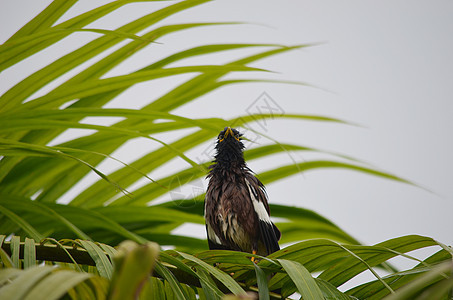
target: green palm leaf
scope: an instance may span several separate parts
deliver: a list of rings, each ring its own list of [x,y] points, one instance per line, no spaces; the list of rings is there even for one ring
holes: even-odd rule
[[[132,298],[219,299],[230,293],[240,296],[247,291],[257,292],[262,299],[280,298],[298,292],[305,299],[349,299],[353,297],[372,299],[409,299],[423,293],[443,300],[451,292],[451,249],[430,238],[413,235],[393,239],[371,246],[364,246],[338,226],[315,212],[302,208],[271,204],[270,208],[282,233],[281,244],[291,244],[268,257],[256,257],[257,265],[250,260],[250,254],[230,251],[206,251],[206,239],[173,234],[173,230],[186,223],[203,225],[203,190],[183,199],[161,200],[164,196],[195,180],[202,180],[206,174],[210,158],[196,159],[187,154],[214,139],[222,127],[235,125],[247,129],[250,123],[275,118],[327,123],[336,126],[352,123],[325,116],[290,113],[279,116],[267,114],[247,114],[230,119],[214,118],[196,119],[171,113],[174,109],[187,105],[204,95],[228,85],[258,82],[305,85],[306,83],[255,77],[270,72],[249,65],[262,59],[311,45],[240,44],[232,43],[200,45],[168,54],[127,74],[107,76],[110,71],[138,52],[155,47],[164,36],[207,26],[225,26],[238,24],[205,22],[158,24],[163,20],[208,1],[204,0],[187,0],[174,3],[163,2],[162,8],[148,11],[143,16],[113,30],[93,28],[90,24],[130,3],[152,0],[123,0],[113,1],[54,25],[77,2],[56,0],[0,46],[0,71],[10,68],[75,33],[97,33],[98,37],[34,72],[27,73],[23,80],[8,89],[0,98],[0,299],[113,299]],[[263,159],[275,154],[287,153],[293,162],[261,172],[258,177],[267,184],[310,170],[340,168],[411,184],[407,180],[372,167],[348,156],[301,145],[284,144],[255,131],[268,139],[270,144],[254,145],[244,153],[248,161]],[[169,90],[150,93],[141,109],[110,108],[119,95],[135,85],[182,74],[193,75]],[[157,148],[125,163],[118,160],[113,153],[135,138],[157,143]],[[209,54],[221,55],[232,51],[257,50],[252,54],[243,54],[229,63],[216,65],[187,65],[186,59],[197,59]],[[342,293],[337,288],[364,272],[370,272],[376,278]],[[329,155],[332,159],[317,159],[301,162],[292,159],[291,152],[312,152]],[[91,134],[59,143],[57,138],[69,129],[91,130]],[[183,164],[179,171],[148,176],[175,158]],[[397,257],[416,263],[415,267],[400,271],[389,267],[389,261]],[[122,120],[108,126],[91,122],[87,117],[118,117]],[[429,247],[441,247],[428,258],[413,257],[410,252]],[[164,137],[181,129],[192,129],[190,133],[168,144]],[[114,172],[103,172],[101,162],[117,161],[122,165]],[[99,176],[85,188],[75,189],[90,171]],[[68,204],[62,204],[66,193],[75,190],[75,194]],[[69,71],[75,72],[65,82],[53,84]],[[151,240],[176,250],[160,251]],[[248,77],[237,79],[233,77],[238,72]],[[76,71],[83,63],[89,65],[80,71]],[[35,96],[42,88],[47,88],[45,93]],[[379,275],[375,268],[388,274]]]

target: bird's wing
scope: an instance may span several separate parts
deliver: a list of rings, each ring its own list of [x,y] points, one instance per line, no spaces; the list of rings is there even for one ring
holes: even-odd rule
[[[274,252],[280,250],[278,242],[280,238],[281,234],[280,232],[270,219],[269,210],[266,193],[263,188],[259,185],[259,181],[253,177],[253,179],[249,178],[250,180],[246,179],[246,184],[248,188],[250,196],[255,212],[258,216],[260,233],[260,240],[262,241],[266,248],[267,253],[269,254]]]
[[[230,247],[226,245],[222,244],[222,242],[218,237],[210,226],[211,225],[206,224],[206,228],[208,237],[208,245],[210,250],[231,250],[231,247]]]
[[[206,229],[209,249],[214,250],[220,249],[221,250],[231,250],[226,248],[224,239],[219,230],[220,226],[218,218],[215,216],[216,206],[216,200],[219,196],[219,190],[210,185],[208,188],[205,198],[205,202],[204,215],[206,223]]]

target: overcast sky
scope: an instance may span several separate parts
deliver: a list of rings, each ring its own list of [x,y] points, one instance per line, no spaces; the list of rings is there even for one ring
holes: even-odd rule
[[[316,87],[275,84],[243,84],[221,89],[173,112],[188,117],[232,117],[249,112],[264,91],[282,112],[316,114],[343,119],[362,126],[337,125],[284,120],[268,121],[262,131],[279,141],[299,144],[346,154],[367,162],[377,168],[405,178],[433,191],[432,193],[420,188],[345,170],[326,170],[312,171],[271,184],[267,187],[271,203],[291,204],[311,209],[330,219],[362,242],[370,244],[406,234],[426,235],[452,245],[453,185],[453,146],[452,141],[453,115],[453,1],[312,1],[242,1],[222,0],[206,4],[176,15],[160,24],[208,21],[242,21],[250,24],[197,29],[163,38],[149,50],[142,51],[108,74],[115,75],[131,71],[167,53],[209,43],[241,42],[274,43],[289,45],[316,43],[320,45],[290,52],[261,61],[252,65],[272,70],[279,73],[260,77],[308,82]],[[80,32],[45,54],[29,60],[0,74],[0,88],[2,92],[49,61],[73,48],[79,40],[89,41],[98,35]],[[0,1],[0,41],[4,41],[51,1],[30,0]],[[132,4],[89,27],[111,29],[146,13],[148,8],[161,7],[169,2]],[[156,89],[145,82],[131,89],[111,106],[140,107]],[[292,162],[286,154],[250,163],[251,168],[257,172]],[[251,52],[244,51],[193,60],[187,63],[226,62]],[[109,1],[81,0],[66,18]],[[300,161],[318,157],[310,154],[296,154],[295,158]],[[130,161],[131,151],[122,151],[118,158]],[[201,155],[202,147],[189,153],[192,160]],[[172,80],[159,82],[164,89],[171,86]],[[263,138],[256,143],[267,143]]]

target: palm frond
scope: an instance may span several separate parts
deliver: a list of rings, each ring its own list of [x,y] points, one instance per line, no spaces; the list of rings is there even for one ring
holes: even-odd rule
[[[140,245],[130,241],[122,242],[116,250],[107,245],[83,240],[63,240],[55,243],[48,240],[37,243],[30,239],[20,243],[20,237],[15,236],[8,242],[4,242],[6,236],[0,236],[2,254],[1,262],[3,267],[0,271],[0,282],[5,282],[0,288],[0,295],[7,295],[25,282],[29,283],[20,295],[29,294],[34,295],[45,288],[42,284],[34,285],[31,278],[45,278],[48,285],[58,284],[60,276],[72,282],[59,289],[58,296],[66,293],[70,296],[74,288],[90,288],[92,296],[101,293],[101,299],[105,298],[107,294],[116,299],[114,295],[152,293],[157,284],[155,279],[170,288],[159,292],[172,293],[178,298],[186,299],[189,295],[187,288],[196,294],[202,293],[221,297],[226,293],[243,294],[246,290],[264,293],[262,289],[266,288],[266,295],[272,297],[289,296],[297,291],[307,299],[352,299],[359,298],[382,299],[385,295],[392,299],[408,299],[423,292],[439,296],[438,300],[447,295],[453,286],[451,279],[452,263],[452,254],[432,239],[420,236],[407,236],[386,241],[374,246],[365,246],[337,243],[323,239],[301,242],[264,257],[256,256],[260,261],[256,264],[250,260],[251,254],[232,251],[216,250],[199,252],[193,255],[173,250],[159,251],[157,244],[147,243]],[[401,272],[392,272],[374,281],[366,282],[344,293],[338,290],[339,286],[366,271],[372,271],[382,263],[387,262],[396,256],[421,262],[414,267]],[[432,246],[440,248],[431,256],[423,260],[411,257],[404,253]],[[37,266],[42,260],[59,268],[51,268],[46,265]],[[156,267],[151,277],[147,277],[152,266]],[[55,277],[52,272],[64,272]],[[16,268],[8,266],[12,260]],[[87,266],[96,266],[94,270]]]
[[[421,293],[441,299],[447,297],[452,288],[451,249],[427,237],[406,236],[365,247],[338,226],[315,212],[302,208],[271,204],[270,208],[283,234],[282,243],[290,245],[268,257],[257,257],[258,264],[251,263],[250,254],[226,251],[206,251],[205,239],[172,234],[175,229],[186,223],[203,225],[203,190],[183,199],[161,200],[163,196],[205,176],[210,157],[196,159],[187,154],[214,139],[222,127],[233,125],[247,129],[253,122],[277,118],[291,120],[328,123],[334,126],[354,125],[350,122],[326,116],[291,113],[276,116],[269,114],[247,114],[228,119],[218,117],[199,119],[178,115],[172,111],[223,87],[241,83],[263,82],[306,86],[304,82],[258,78],[273,73],[251,65],[259,60],[311,45],[245,44],[229,43],[200,45],[170,53],[129,73],[111,76],[109,72],[140,51],[150,51],[165,36],[203,27],[238,25],[232,22],[209,22],[158,24],[163,20],[202,4],[208,0],[187,0],[174,3],[163,2],[162,8],[148,11],[143,16],[115,29],[99,29],[89,25],[128,4],[152,0],[117,0],[55,24],[77,2],[56,0],[0,46],[0,71],[8,69],[74,34],[95,33],[98,37],[29,74],[0,96],[0,234],[0,275],[0,299],[123,299],[130,298],[219,299],[227,294],[241,295],[248,291],[257,292],[262,299],[286,297],[297,292],[306,299],[349,299],[353,297],[375,299],[408,299]],[[310,169],[342,168],[409,184],[407,180],[372,167],[348,156],[301,145],[281,143],[261,133],[250,130],[267,138],[271,143],[252,146],[245,154],[248,161],[266,158],[278,153],[311,152],[330,155],[331,159],[316,159],[279,166],[257,174],[266,185]],[[175,77],[180,75],[190,75],[169,90],[152,91],[143,99],[142,108],[114,108],[119,95],[140,83]],[[114,154],[133,140],[145,140],[156,145],[155,149],[124,163]],[[187,59],[197,59],[209,54],[227,55],[232,50],[242,54],[226,64],[187,64]],[[390,260],[397,257],[416,263],[415,267],[403,271],[387,268],[388,275],[381,275],[375,270],[390,265]],[[370,272],[376,278],[342,293],[338,288],[364,272]],[[179,170],[161,175],[155,171],[177,158],[183,166]],[[412,256],[409,252],[427,247],[441,247],[427,259]],[[70,129],[86,130],[88,134],[59,143],[59,138]],[[173,142],[166,142],[165,136],[183,129],[192,131]],[[99,177],[84,188],[76,188],[91,171]],[[119,162],[121,166],[112,172],[102,171],[102,164],[108,161]],[[97,123],[87,117],[121,119],[110,125]],[[164,251],[150,241],[175,248]],[[71,200],[63,200],[68,191],[76,191]],[[72,75],[61,83],[69,71]]]

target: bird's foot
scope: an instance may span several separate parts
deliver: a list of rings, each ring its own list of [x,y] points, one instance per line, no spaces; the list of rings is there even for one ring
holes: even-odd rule
[[[252,257],[251,260],[253,263],[257,263],[257,259],[256,261],[255,257]],[[252,254],[255,255],[257,252],[258,251],[252,250]]]

